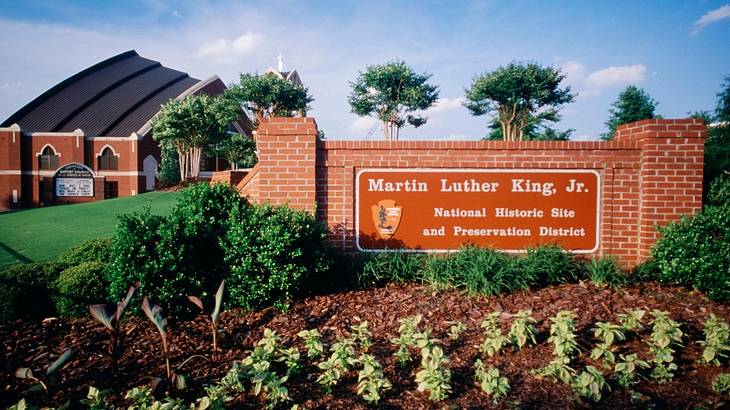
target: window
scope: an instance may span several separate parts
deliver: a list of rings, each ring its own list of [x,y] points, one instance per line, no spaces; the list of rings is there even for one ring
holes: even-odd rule
[[[58,168],[59,160],[59,156],[51,146],[46,146],[39,157],[39,170],[54,170]]]
[[[114,153],[111,148],[107,147],[102,152],[98,160],[98,170],[118,170],[118,158]]]
[[[106,199],[117,198],[118,196],[118,182],[116,181],[105,181],[104,184],[104,198]]]

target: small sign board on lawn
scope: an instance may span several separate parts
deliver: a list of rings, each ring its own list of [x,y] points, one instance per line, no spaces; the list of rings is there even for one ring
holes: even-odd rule
[[[93,172],[86,166],[79,164],[72,163],[62,167],[55,173],[55,195],[58,197],[94,197],[94,183]]]

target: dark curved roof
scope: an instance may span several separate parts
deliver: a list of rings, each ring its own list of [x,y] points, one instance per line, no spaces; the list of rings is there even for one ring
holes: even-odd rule
[[[133,49],[103,61],[72,76],[53,87],[29,103],[7,119],[0,126],[5,127],[17,123],[24,132],[68,132],[80,129],[88,136],[101,136],[126,137],[138,130],[159,111],[161,104],[180,95],[186,90],[200,82],[185,73],[164,67],[159,62],[141,57]]]

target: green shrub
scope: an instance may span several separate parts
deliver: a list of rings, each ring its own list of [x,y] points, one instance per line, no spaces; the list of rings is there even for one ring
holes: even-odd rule
[[[730,239],[730,206],[706,206],[701,212],[692,217],[683,217],[680,221],[668,225],[660,229],[662,236],[652,250],[652,255],[660,271],[657,278],[660,282],[678,284],[705,292],[714,300],[730,300]]]
[[[131,284],[139,280],[140,286],[139,294],[148,296],[168,312],[177,313],[192,312],[192,306],[186,300],[186,295],[194,295],[205,298],[215,293],[218,286],[228,273],[228,268],[224,261],[224,251],[221,242],[228,228],[229,216],[233,211],[247,208],[247,202],[231,187],[220,184],[210,185],[203,183],[193,185],[183,191],[170,215],[165,218],[152,215],[147,210],[141,213],[124,215],[120,219],[112,247],[113,262],[110,271],[110,295],[113,300],[121,300]]]
[[[726,174],[722,174],[713,181],[710,186],[708,194],[707,199],[708,204],[715,205],[730,205],[730,175]]]
[[[106,269],[108,265],[102,262],[89,261],[91,262],[84,262],[78,265],[70,267],[61,272],[56,283],[56,288],[58,293],[55,298],[55,306],[59,315],[65,317],[80,317],[88,314],[88,305],[92,304],[105,303],[109,301],[107,293],[109,283],[106,277]]]
[[[526,289],[532,284],[532,279],[518,270],[518,266],[512,257],[492,249],[473,246],[462,247],[458,252],[445,256],[434,256],[427,259],[423,274],[424,280],[434,285],[452,287],[465,290],[468,294],[491,295]]]
[[[390,252],[382,252],[366,255],[364,264],[358,272],[358,283],[362,286],[366,286],[381,285],[390,282],[402,283],[414,281],[420,279],[420,272],[424,263],[424,255],[420,254],[392,251]]]
[[[255,205],[250,207],[235,210],[230,220],[229,229],[224,239],[225,245],[225,260],[230,268],[230,273],[226,282],[230,295],[230,301],[235,305],[250,309],[271,305],[282,308],[296,295],[316,288],[321,276],[329,267],[329,261],[325,244],[326,236],[326,228],[307,212],[294,210],[285,206]]]
[[[57,262],[43,262],[15,265],[0,273],[0,320],[6,321],[20,318],[35,319],[47,317],[54,314],[52,299],[55,284],[60,272],[67,266]]]
[[[574,256],[557,245],[545,245],[528,249],[523,258],[518,259],[517,263],[523,275],[529,278],[531,285],[536,285],[540,287],[574,281],[578,279],[580,271],[580,265]]]
[[[626,276],[619,265],[615,258],[608,256],[610,257],[593,258],[587,264],[587,271],[590,282],[595,286],[606,286],[606,285],[614,287],[627,284]]]
[[[636,283],[653,281],[657,280],[660,271],[655,259],[651,258],[647,260],[642,262],[635,266],[635,267],[628,279],[632,283]]]
[[[75,266],[85,262],[109,262],[111,255],[111,239],[91,239],[69,249],[59,256],[59,261],[70,266]]]

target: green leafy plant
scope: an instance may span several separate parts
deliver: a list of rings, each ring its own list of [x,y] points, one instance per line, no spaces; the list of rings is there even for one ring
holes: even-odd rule
[[[653,356],[652,361],[653,369],[650,376],[659,383],[665,383],[671,380],[675,376],[673,372],[677,370],[677,365],[673,363],[675,351],[672,346],[681,346],[683,333],[678,323],[668,317],[668,312],[652,310],[653,319],[650,323],[652,326],[652,333],[649,340],[649,351]]]
[[[615,341],[622,341],[626,339],[621,326],[607,322],[596,322],[594,330],[594,336],[601,341],[591,352],[591,359],[596,360],[603,359],[604,366],[611,367],[608,365],[615,362],[614,348],[613,345]]]
[[[276,360],[282,362],[286,365],[286,376],[290,377],[297,374],[301,370],[302,366],[300,362],[300,354],[299,350],[295,347],[288,347],[290,348],[279,349],[279,356]]]
[[[575,370],[565,363],[558,359],[554,359],[545,366],[539,369],[532,370],[530,373],[541,377],[547,378],[555,382],[560,381],[564,383],[569,384],[575,372]]]
[[[531,310],[521,310],[514,316],[514,320],[509,332],[508,337],[513,345],[520,349],[526,345],[529,342],[536,345],[536,340],[535,336],[537,331],[534,325],[535,325],[536,321],[531,315],[532,314]]]
[[[414,281],[420,278],[420,272],[423,267],[424,259],[424,255],[402,252],[379,252],[367,257],[362,268],[357,270],[357,280],[360,286],[366,287],[380,285],[390,282],[403,283]]]
[[[133,404],[129,409],[150,410],[183,410],[186,408],[183,399],[167,397],[162,401],[156,400],[150,387],[146,386],[142,386],[140,387],[136,387],[128,391],[125,396],[125,400],[130,400]]]
[[[459,321],[454,321],[449,328],[448,333],[449,339],[453,340],[454,341],[458,340],[462,333],[466,330],[466,326],[463,322]]]
[[[713,379],[712,384],[712,390],[718,394],[725,395],[730,395],[730,373],[720,373]]]
[[[484,365],[480,359],[476,359],[474,367],[475,367],[475,381],[480,387],[493,401],[496,404],[509,393],[510,389],[509,380],[505,377],[501,377],[498,369],[492,367],[486,370]]]
[[[254,349],[241,363],[241,373],[251,381],[253,394],[258,396],[264,392],[269,408],[273,408],[291,400],[288,391],[284,384],[288,379],[289,375],[279,376],[274,370],[271,363],[276,360],[286,363],[288,373],[296,372],[299,352],[295,349],[278,349],[281,338],[272,330],[265,327],[262,338],[256,344]],[[278,359],[276,356],[277,350],[281,355]]]
[[[391,383],[385,378],[382,367],[375,357],[367,354],[363,354],[357,359],[357,363],[363,368],[358,373],[358,379],[357,394],[363,397],[365,401],[371,404],[377,404],[381,398],[382,391],[388,390],[392,387]]]
[[[116,373],[118,362],[122,355],[124,350],[124,335],[121,324],[126,310],[140,284],[136,283],[130,286],[124,299],[115,305],[104,304],[90,305],[89,310],[92,317],[97,321],[106,327],[109,333],[109,339],[107,345],[106,353],[110,356],[112,378]]]
[[[43,376],[39,376],[34,373],[32,369],[28,368],[18,368],[15,373],[15,376],[20,379],[30,380],[35,383],[27,390],[30,391],[39,391],[41,390],[47,393],[49,389],[49,383],[52,381],[55,374],[69,364],[70,359],[72,358],[73,352],[71,349],[67,349],[52,363],[47,367]]]
[[[559,246],[552,244],[528,248],[524,257],[516,260],[517,266],[520,273],[528,279],[531,283],[540,287],[576,281],[580,273],[580,264],[572,254]]]
[[[88,392],[86,398],[81,400],[81,403],[87,406],[88,410],[105,410],[111,407],[107,401],[107,400],[111,393],[111,390],[100,390],[93,386],[89,386]]]
[[[188,299],[197,306],[210,317],[211,321],[210,322],[212,336],[213,350],[214,356],[218,350],[217,340],[218,326],[218,321],[222,305],[225,283],[226,282],[222,280],[215,295],[214,303],[212,307],[206,307],[204,304],[202,299],[196,296],[188,296]]]
[[[63,263],[69,266],[75,266],[87,262],[95,262],[106,263],[109,261],[111,254],[111,239],[89,239],[67,250],[58,257],[59,262]]]
[[[599,258],[593,257],[587,266],[588,276],[591,283],[596,287],[611,286],[615,287],[626,284],[626,277],[615,258],[611,257],[607,257]]]
[[[372,344],[372,333],[368,330],[368,321],[362,321],[356,324],[355,324],[350,327],[353,333],[353,337],[355,341],[360,347],[363,351],[367,351],[367,350]]]
[[[503,335],[499,324],[500,312],[492,312],[482,321],[480,325],[484,330],[483,332],[484,338],[479,348],[482,354],[486,354],[491,357],[502,349],[503,346],[509,343],[509,338]]]
[[[419,314],[414,316],[398,320],[400,324],[398,330],[399,336],[391,339],[391,343],[398,348],[394,354],[401,366],[405,366],[411,360],[409,348],[415,346],[416,342],[414,336],[418,331],[418,325],[423,317]]]
[[[619,323],[621,327],[624,332],[635,332],[639,331],[643,329],[642,321],[646,311],[640,309],[634,310],[627,310],[622,314],[618,314]]]
[[[142,310],[151,322],[156,326],[161,338],[166,367],[166,375],[169,380],[172,376],[169,357],[169,347],[168,345],[166,328],[167,324],[167,319],[164,317],[162,309],[160,306],[150,303],[146,295],[142,302]]]
[[[234,362],[232,366],[223,378],[214,385],[206,387],[206,396],[197,400],[197,405],[196,410],[222,410],[226,408],[224,405],[234,399],[236,395],[243,393],[245,389],[240,379],[240,371],[238,365]]]
[[[89,303],[108,302],[107,294],[108,282],[105,275],[107,267],[106,263],[92,261],[86,262],[67,268],[61,272],[55,284],[58,294],[53,298],[56,310],[61,317],[79,317],[84,315],[88,310]]]
[[[0,272],[0,321],[11,321],[19,318],[30,319],[42,319],[54,315],[54,309],[52,295],[55,291],[54,286],[61,272],[68,267],[64,264],[56,262],[40,262],[14,265]]]
[[[623,387],[629,387],[637,383],[637,377],[638,379],[640,369],[647,369],[651,367],[646,361],[638,359],[637,354],[626,354],[628,355],[619,354],[621,361],[617,363],[614,368],[615,377],[619,385]]]
[[[356,344],[351,338],[341,337],[330,347],[331,355],[326,361],[320,362],[317,367],[324,372],[317,378],[317,382],[324,388],[326,392],[330,393],[333,386],[337,384],[343,373],[348,372],[356,362],[354,345]]]
[[[603,375],[599,370],[592,366],[586,366],[585,370],[578,375],[572,383],[573,390],[581,397],[588,398],[595,402],[601,401],[602,396],[602,391],[606,390],[610,390],[610,386],[607,384]]]
[[[324,347],[320,339],[321,335],[317,329],[312,329],[308,330],[303,330],[297,333],[297,336],[304,340],[304,345],[307,350],[307,358],[316,358],[321,356],[324,352]]]
[[[420,392],[428,391],[430,400],[437,402],[444,400],[451,391],[450,378],[451,380],[451,371],[444,366],[448,363],[448,359],[444,354],[441,348],[437,346],[421,349],[422,360],[421,361],[421,370],[416,373],[417,390]]]
[[[575,372],[569,365],[578,350],[575,331],[575,315],[570,311],[559,311],[555,316],[551,318],[550,336],[547,341],[553,344],[554,348],[553,353],[555,357],[548,365],[534,372],[541,377],[546,377],[556,381],[561,381],[567,384]]]
[[[730,351],[730,325],[726,322],[711,313],[705,322],[703,332],[705,337],[705,341],[698,341],[698,344],[704,346],[701,362],[711,364],[717,366],[721,366],[721,359],[729,357],[726,352]]]

